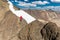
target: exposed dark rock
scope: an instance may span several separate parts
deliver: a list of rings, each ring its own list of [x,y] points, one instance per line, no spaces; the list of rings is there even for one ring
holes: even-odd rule
[[[58,32],[57,25],[54,23],[50,22],[45,25],[44,26],[41,30],[41,34],[44,39],[47,40],[57,40],[57,36],[59,35]]]

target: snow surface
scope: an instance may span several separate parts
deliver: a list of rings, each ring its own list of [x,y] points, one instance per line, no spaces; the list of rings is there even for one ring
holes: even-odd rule
[[[26,12],[22,10],[16,10],[13,8],[13,4],[9,1],[8,0],[9,6],[9,8],[13,13],[14,14],[19,17],[22,16],[23,18],[28,24],[36,20],[35,18],[30,15]]]

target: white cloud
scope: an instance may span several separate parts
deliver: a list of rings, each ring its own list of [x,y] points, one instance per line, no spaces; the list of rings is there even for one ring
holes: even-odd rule
[[[38,5],[36,4],[43,5],[50,3],[46,1],[41,2],[43,1],[35,1],[31,3],[27,3],[25,2],[19,1],[19,5],[18,3],[19,6],[30,7],[30,6],[35,7]]]
[[[35,1],[31,3],[35,4],[39,4],[42,5],[49,4],[49,2],[45,1],[41,2],[43,1]]]
[[[47,10],[52,9],[53,10],[60,11],[60,6],[43,6],[45,7],[40,7],[30,8],[30,9],[42,10]],[[29,8],[28,8],[28,9],[29,9]]]
[[[32,6],[36,7],[36,4],[28,3],[23,2],[19,2],[19,4],[18,5],[26,7]]]
[[[27,1],[29,0],[25,0],[23,1]]]
[[[55,11],[60,11],[60,6],[47,6],[43,7],[38,7],[40,8],[36,7],[36,9],[40,9],[45,10],[46,9],[47,10],[51,9]]]
[[[53,2],[60,2],[60,0],[50,0]]]

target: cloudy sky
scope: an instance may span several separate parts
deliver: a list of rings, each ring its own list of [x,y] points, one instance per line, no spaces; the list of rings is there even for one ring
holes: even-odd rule
[[[48,8],[46,9],[52,8],[52,9],[56,8],[60,8],[60,0],[8,0],[11,1],[16,7],[20,8],[25,9],[23,8],[28,9],[45,9]]]

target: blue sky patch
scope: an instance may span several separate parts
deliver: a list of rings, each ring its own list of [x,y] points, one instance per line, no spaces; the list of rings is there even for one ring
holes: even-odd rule
[[[60,8],[60,0],[8,0],[10,1],[14,4],[13,5],[21,9],[39,9],[37,10],[42,9],[51,9]]]

